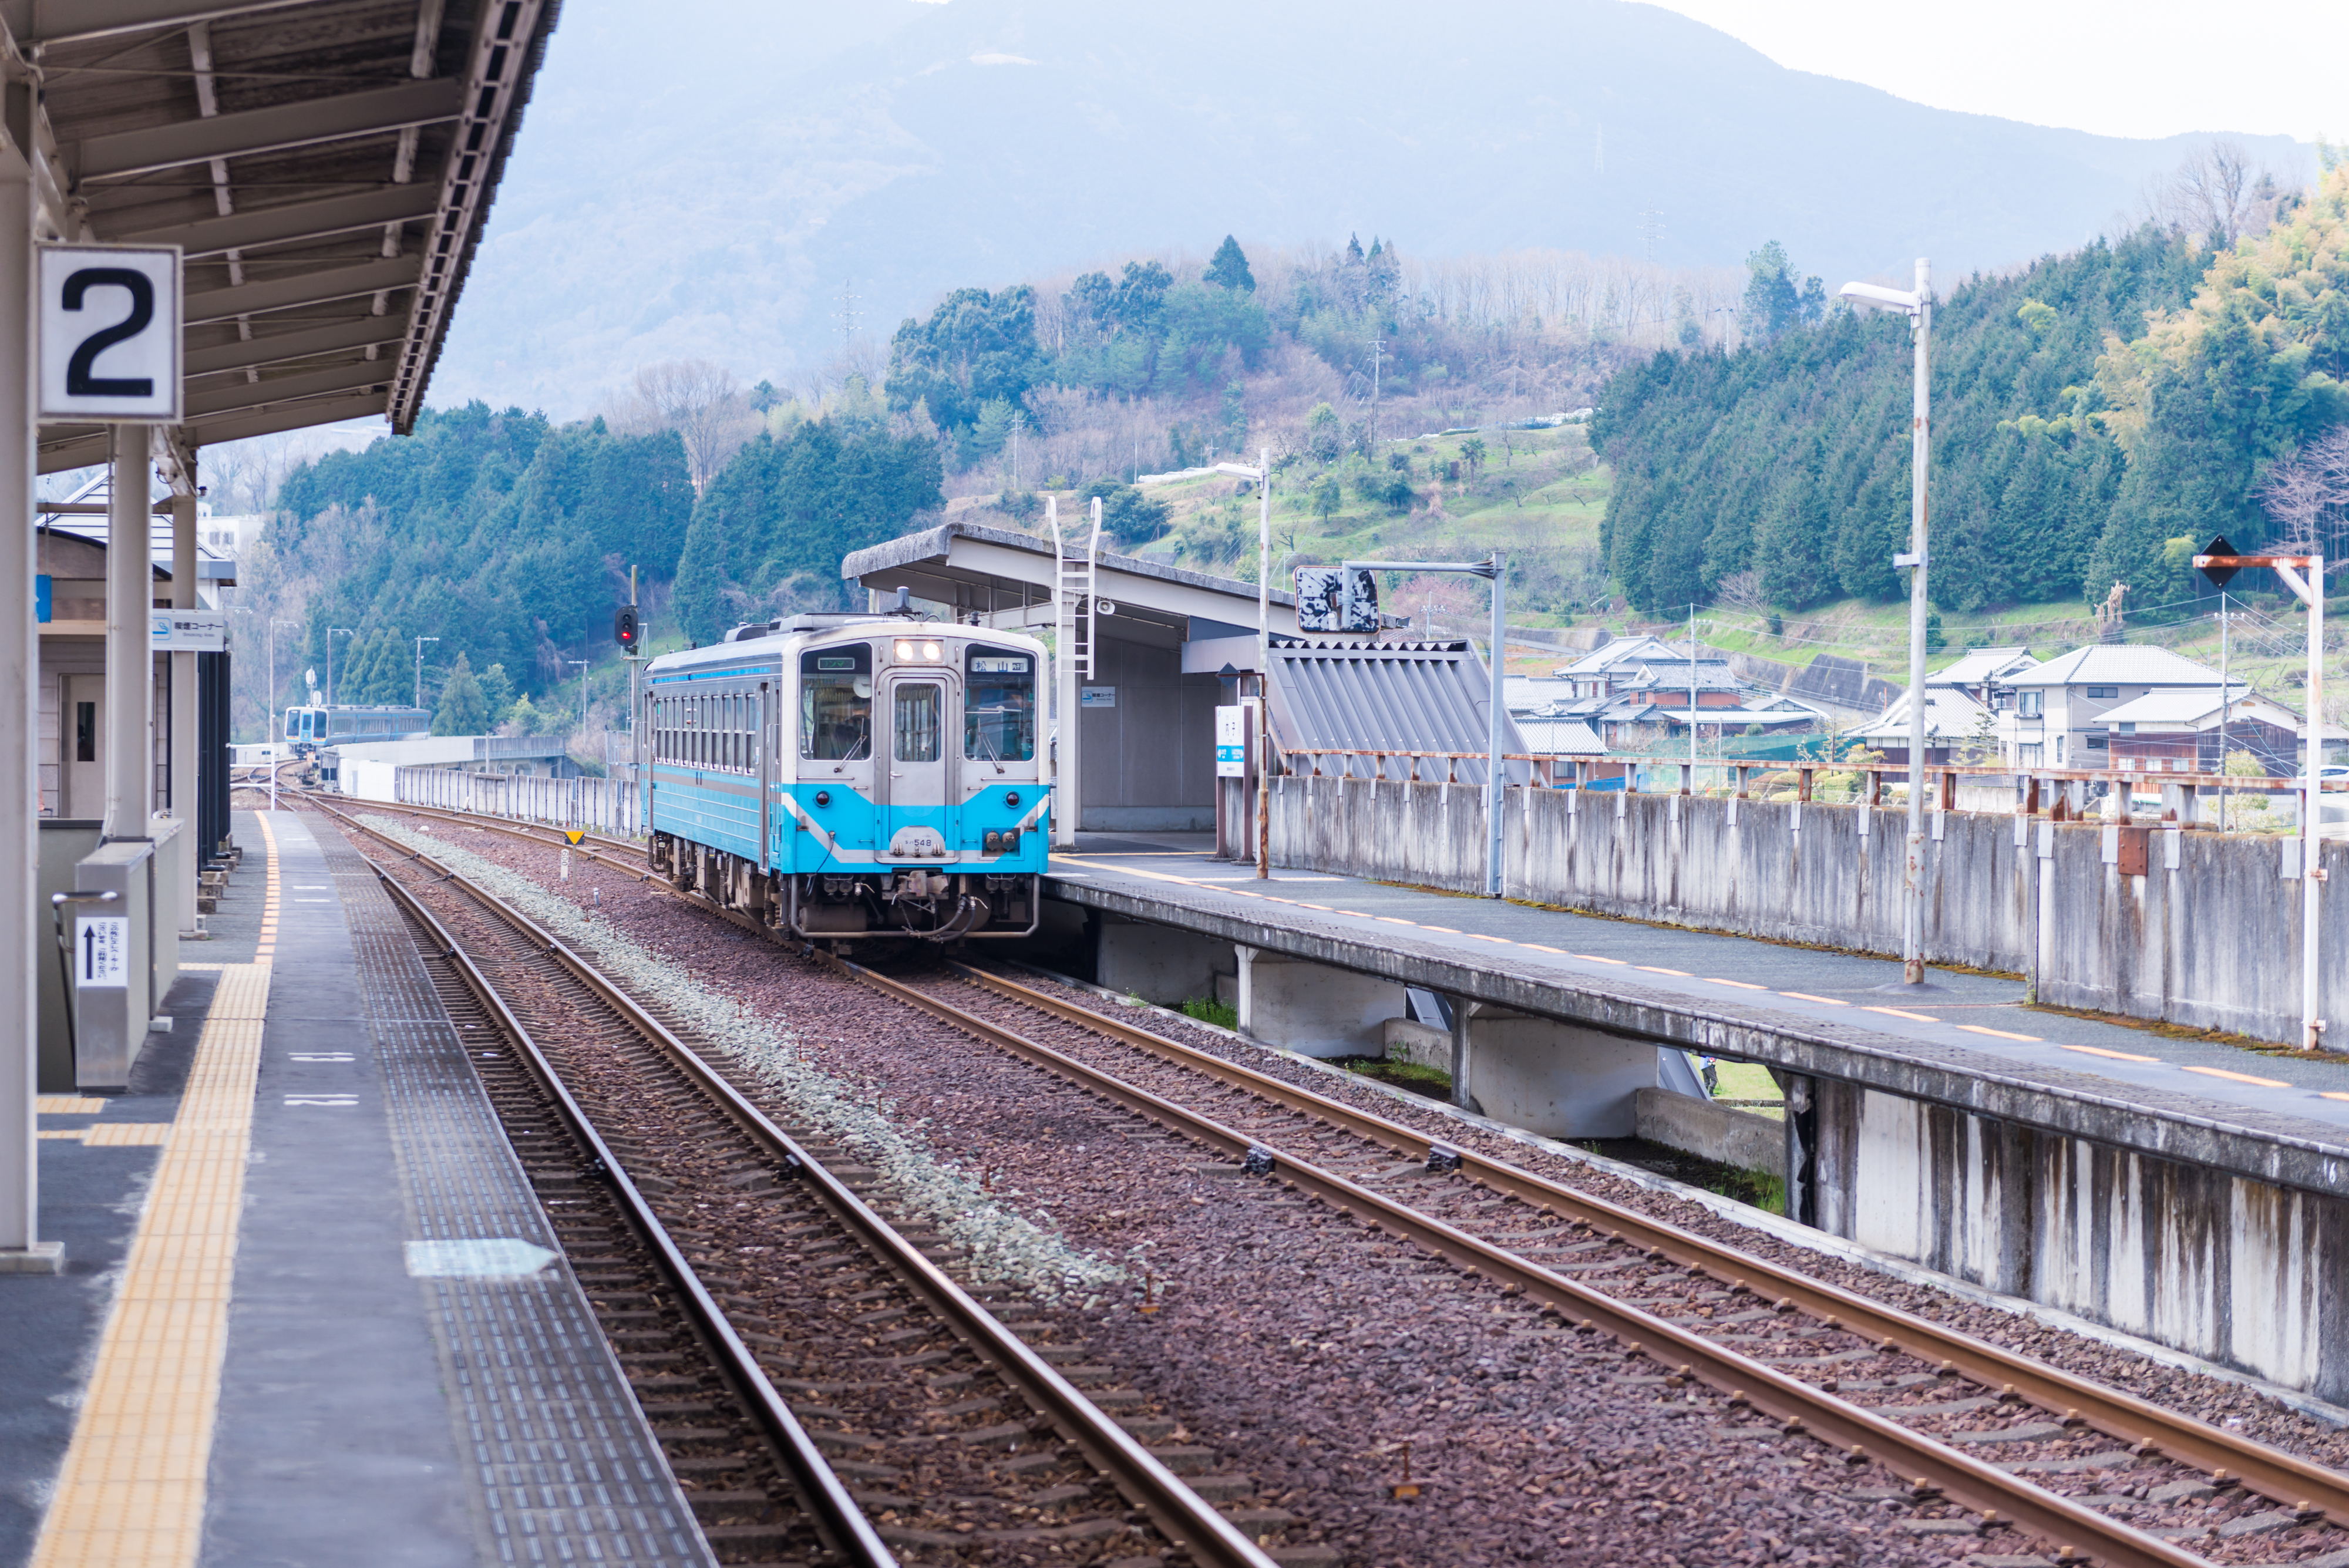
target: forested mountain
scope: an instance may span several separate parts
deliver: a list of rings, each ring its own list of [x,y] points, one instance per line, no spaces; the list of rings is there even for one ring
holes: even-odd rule
[[[415,695],[417,637],[429,638],[423,691],[428,705],[460,659],[484,693],[490,721],[531,724],[577,659],[608,652],[612,607],[626,599],[630,566],[639,568],[644,598],[667,609],[682,561],[688,586],[673,599],[690,636],[708,641],[747,615],[792,602],[839,605],[841,552],[900,532],[917,511],[938,504],[939,458],[934,440],[892,435],[876,399],[814,421],[746,444],[695,498],[683,444],[676,432],[616,433],[602,420],[557,427],[540,415],[472,406],[424,414],[414,432],[299,467],[284,483],[251,587],[261,610],[301,610],[299,642],[280,653],[278,705],[298,694],[305,667],[326,680],[331,636],[337,701],[406,703]]]
[[[2001,277],[1971,279],[1947,293],[1934,321],[1933,597],[1945,609],[2103,594],[2125,581],[2134,611],[2191,598],[2190,548],[2220,530],[2248,548],[2269,533],[2256,490],[2269,465],[2349,415],[2349,164],[2263,234],[2216,248],[2151,228]],[[1909,509],[1910,344],[1905,321],[1834,312],[1733,350],[1666,351],[1616,379],[1604,394],[1592,434],[1617,477],[1602,535],[1609,566],[1639,607],[1660,613],[1730,594],[1795,610],[1846,595],[1886,600],[1904,591],[1889,558],[1906,545]]]
[[[1438,9],[1403,0],[1195,0],[1182,5],[1115,5],[1092,0],[700,0],[691,27],[647,30],[630,0],[568,0],[434,391],[584,414],[638,364],[685,357],[724,362],[746,380],[804,377],[860,329],[875,340],[957,286],[1002,285],[1230,230],[1257,253],[1385,233],[1425,258],[1549,248],[1639,256],[1679,266],[1730,265],[1770,234],[1831,279],[1872,275],[1930,254],[1953,275],[2084,243],[2209,137],[2125,140],[1930,109],[1858,84],[1785,68],[1730,36],[1667,9],[1619,0],[1464,0]],[[2313,172],[2305,150],[2269,137],[2250,151],[2294,183]],[[612,134],[615,103],[628,104],[626,135]]]

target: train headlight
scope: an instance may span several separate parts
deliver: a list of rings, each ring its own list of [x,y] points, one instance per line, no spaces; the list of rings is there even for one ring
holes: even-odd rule
[[[1003,835],[996,830],[984,833],[982,846],[984,853],[999,853],[1002,848]]]
[[[1021,836],[1021,830],[1015,828],[1002,832],[1001,846],[1005,853],[1017,851]]]
[[[894,655],[896,659],[902,661],[911,661],[915,657],[915,645],[909,641],[900,640],[894,644]]]
[[[935,661],[940,659],[942,656],[941,645],[936,641],[923,642],[921,649],[922,656],[925,659]]]

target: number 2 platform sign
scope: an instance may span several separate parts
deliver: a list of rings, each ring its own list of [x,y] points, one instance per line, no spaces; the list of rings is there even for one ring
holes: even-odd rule
[[[181,418],[181,254],[177,247],[44,244],[39,251],[40,341],[39,415],[44,421],[177,423]]]

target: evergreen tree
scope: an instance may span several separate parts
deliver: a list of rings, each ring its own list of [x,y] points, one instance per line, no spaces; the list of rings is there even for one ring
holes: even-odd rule
[[[492,714],[481,684],[471,670],[466,656],[460,651],[441,690],[431,722],[430,732],[435,735],[479,735],[488,733]]]
[[[1232,235],[1227,234],[1214,254],[1204,275],[1206,282],[1221,287],[1252,293],[1256,290],[1256,283],[1245,254]]]

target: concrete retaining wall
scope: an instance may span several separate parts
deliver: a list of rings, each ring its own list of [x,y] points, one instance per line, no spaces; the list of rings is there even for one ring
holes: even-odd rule
[[[1787,1170],[1787,1142],[1785,1124],[1775,1118],[1660,1088],[1644,1088],[1635,1095],[1637,1137],[1738,1168],[1762,1170],[1784,1179]]]
[[[1946,812],[1927,846],[1926,949],[1929,961],[2033,974],[2039,1001],[2298,1043],[2301,885],[2282,877],[2282,839],[2148,828],[2147,875],[2121,874],[2118,827]],[[1506,806],[1504,887],[1507,896],[1630,918],[1894,955],[1899,953],[1903,815],[1885,808],[1513,787]],[[1288,776],[1276,782],[1271,826],[1276,863],[1464,891],[1482,890],[1485,846],[1484,796],[1476,786]],[[2323,929],[2323,969],[2349,976],[2349,923],[2334,919]],[[2324,997],[2331,1039],[2349,1039],[2349,983]],[[2323,850],[2329,877],[2349,873],[2349,846],[2329,842]]]
[[[2349,1257],[2349,1204],[2343,1199],[2110,1147],[1822,1078],[1813,1081],[1815,1220],[1823,1230],[2006,1293],[2031,1299],[2337,1403],[2349,1397],[2349,1324],[2340,1282]]]

